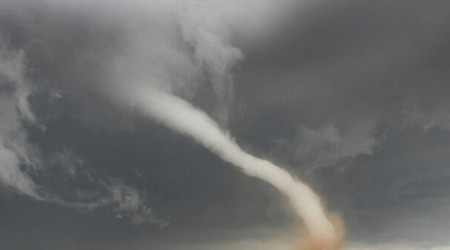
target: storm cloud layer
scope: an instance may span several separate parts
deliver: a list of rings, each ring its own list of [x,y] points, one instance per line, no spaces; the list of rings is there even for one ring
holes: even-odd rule
[[[66,228],[67,232],[74,230],[73,246],[58,238],[45,246],[35,231],[24,234],[41,249],[74,249],[89,246],[99,249],[114,249],[115,245],[135,249],[207,249],[290,248],[295,239],[291,234],[289,210],[272,190],[255,180],[248,180],[231,169],[205,149],[145,118],[131,98],[120,99],[116,96],[123,86],[145,86],[182,99],[208,114],[223,130],[228,131],[245,150],[284,166],[319,192],[333,209],[341,212],[349,230],[348,249],[389,249],[392,245],[378,242],[393,242],[396,249],[445,249],[448,211],[449,171],[448,160],[450,116],[449,4],[445,1],[302,1],[247,0],[243,1],[161,1],[102,1],[5,0],[0,2],[0,181],[2,188],[2,218],[35,218],[34,213],[45,215],[47,210],[60,209],[69,217],[58,222],[62,226],[71,216],[98,219],[93,235],[101,231],[106,233],[88,240],[81,232],[84,226]],[[5,248],[28,249],[14,238],[28,227],[27,223],[5,219]],[[208,234],[203,241],[185,232],[217,227],[225,232]],[[259,228],[244,240],[237,234],[216,240],[237,228],[244,231]],[[126,231],[120,242],[104,243]],[[180,242],[169,243],[166,234],[180,238]],[[264,233],[266,228],[274,228],[282,233]],[[14,212],[28,206],[27,215]],[[105,225],[111,221],[119,225],[113,229]],[[261,241],[266,236],[273,240]]]

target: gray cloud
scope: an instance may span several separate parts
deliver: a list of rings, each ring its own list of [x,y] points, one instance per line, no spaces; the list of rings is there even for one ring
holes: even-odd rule
[[[28,100],[33,87],[27,78],[25,58],[23,51],[14,51],[3,44],[0,49],[0,115],[1,119],[0,128],[0,183],[11,191],[28,196],[37,200],[55,203],[82,211],[88,211],[102,207],[110,206],[117,210],[117,215],[121,217],[129,217],[133,223],[145,223],[149,222],[161,225],[168,224],[162,220],[156,219],[150,209],[143,201],[142,195],[138,190],[117,181],[108,181],[90,191],[93,195],[85,190],[79,189],[75,185],[73,190],[68,190],[52,187],[47,183],[55,180],[45,178],[37,185],[33,177],[53,175],[51,177],[62,181],[61,185],[68,186],[67,181],[79,177],[80,173],[76,173],[83,170],[83,162],[79,157],[69,150],[54,152],[47,160],[42,158],[36,144],[29,143],[27,130],[24,124],[34,125],[37,129],[46,130],[38,122],[30,108]],[[63,197],[68,196],[55,190],[63,190],[76,193],[71,198]],[[81,172],[88,181],[93,181],[89,172]],[[98,193],[103,187],[103,194]],[[59,168],[56,172],[54,168]]]
[[[30,86],[26,81],[23,75],[24,73],[23,61],[24,56],[22,52],[15,52],[7,48],[5,44],[1,44],[0,51],[0,115],[1,119],[0,130],[0,158],[1,164],[0,175],[1,183],[17,192],[26,194],[36,198],[38,197],[33,182],[25,172],[21,171],[19,167],[22,162],[33,164],[34,159],[30,158],[29,149],[30,148],[27,142],[27,135],[22,123],[23,120],[33,123],[35,119],[28,105],[27,98],[30,91]]]
[[[282,54],[286,60],[269,61],[270,53],[259,55],[258,61],[252,61],[250,55],[247,67],[238,79],[238,91],[242,92],[245,115],[256,118],[269,119],[267,127],[277,126],[286,129],[276,138],[269,134],[268,139],[291,145],[283,150],[292,151],[292,156],[302,165],[312,168],[326,165],[336,166],[345,158],[369,154],[384,141],[386,133],[392,128],[413,127],[447,129],[448,111],[448,58],[440,56],[448,51],[447,13],[448,7],[441,2],[429,5],[424,10],[421,2],[417,3],[401,13],[396,11],[404,5],[365,1],[360,3],[346,1],[338,5],[326,4],[315,15],[307,14],[298,18],[299,23],[289,36],[279,38],[284,47],[275,47],[274,53]],[[330,46],[313,47],[327,42]]]
[[[313,129],[303,126],[299,127],[293,139],[287,142],[281,142],[281,150],[285,150],[291,153],[295,161],[302,166],[310,170],[323,167],[335,166],[345,160],[349,160],[360,155],[364,155],[371,154],[375,148],[379,143],[374,134],[375,128],[373,123],[367,124],[355,125],[346,131],[342,131],[330,124],[317,129]]]

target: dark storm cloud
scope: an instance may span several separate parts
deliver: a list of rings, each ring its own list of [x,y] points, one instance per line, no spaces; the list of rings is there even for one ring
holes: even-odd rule
[[[90,24],[102,26],[93,20],[84,20],[68,10],[64,19],[60,17],[61,13],[52,8],[45,8],[45,2],[2,2],[2,31],[1,65],[2,103],[2,184],[14,191],[28,195],[38,200],[55,203],[82,211],[88,211],[102,207],[113,207],[115,216],[128,218],[135,223],[149,222],[164,225],[163,221],[154,218],[151,210],[145,202],[141,192],[119,180],[93,173],[89,167],[79,167],[85,165],[79,157],[70,150],[60,150],[66,146],[52,140],[47,136],[55,131],[48,130],[51,120],[57,113],[49,114],[46,109],[63,103],[57,101],[63,97],[62,91],[69,91],[78,104],[91,99],[81,98],[92,90],[90,84],[94,79],[80,77],[86,75],[98,75],[98,61],[86,59],[90,50],[96,51],[89,39],[83,40],[84,36],[94,35],[94,31],[90,31]],[[29,107],[29,98],[33,89],[35,94],[34,103],[44,107],[40,110]],[[33,143],[28,140],[29,134],[40,134],[43,140]],[[49,147],[39,147],[48,144],[53,144],[53,152],[46,151]],[[97,113],[103,106],[90,105]],[[101,39],[92,38],[98,43]],[[94,55],[100,58],[101,52]],[[67,109],[63,112],[74,112]],[[35,113],[39,118],[35,119]]]
[[[373,238],[389,241],[404,238],[406,243],[395,245],[395,249],[421,249],[406,239],[419,237],[422,241],[445,242],[440,232],[446,230],[445,223],[435,223],[448,215],[446,199],[450,188],[447,155],[450,123],[449,16],[450,7],[447,1],[303,1],[296,4],[275,4],[271,1],[246,1],[243,5],[216,1],[194,8],[180,21],[177,16],[182,4],[177,1],[135,1],[125,4],[118,1],[73,1],[3,1],[0,5],[0,34],[3,44],[0,65],[0,136],[1,182],[33,196],[37,185],[59,199],[72,204],[110,199],[117,205],[100,212],[133,220],[144,214],[156,222],[151,206],[156,214],[183,225],[167,234],[181,236],[194,227],[228,226],[233,229],[255,226],[278,228],[289,223],[275,194],[261,183],[246,179],[201,148],[163,128],[138,117],[128,103],[112,103],[107,89],[114,83],[151,81],[156,87],[190,100],[226,124],[228,112],[230,131],[249,149],[286,164],[310,181],[347,217],[356,217],[349,220],[350,238],[363,241]],[[235,234],[224,242],[202,240],[170,243],[166,236],[154,236],[150,242],[125,239],[120,248],[145,249],[151,246],[169,249],[233,249],[290,247],[282,240],[260,242],[265,233],[258,233],[254,240],[230,242],[241,237]],[[197,20],[207,16],[209,21],[205,29],[219,35],[218,47],[208,47],[198,37],[208,38],[209,32],[190,38]],[[117,248],[80,235],[81,246],[89,240],[98,249]],[[100,228],[95,232],[108,231],[103,237],[106,242],[122,229]],[[398,216],[407,211],[418,220]],[[428,235],[423,232],[434,224],[437,229]],[[369,248],[362,243],[349,249]],[[390,244],[373,249],[389,249]],[[57,250],[63,243],[54,243]],[[15,208],[4,208],[12,213]]]
[[[442,2],[427,4],[420,2],[411,3],[407,8],[402,4],[394,4],[381,1],[345,1],[338,4],[323,5],[323,9],[315,10],[314,15],[305,14],[288,36],[279,38],[279,43],[285,45],[272,52],[267,52],[266,56],[271,57],[273,53],[287,51],[282,60],[272,61],[259,55],[258,61],[252,61],[251,55],[237,84],[238,94],[242,94],[242,102],[249,111],[248,115],[256,118],[270,118],[266,123],[276,122],[283,126],[283,132],[278,132],[281,138],[276,138],[270,133],[271,140],[281,139],[282,144],[289,144],[288,150],[292,150],[296,156],[302,163],[319,167],[323,165],[336,165],[342,158],[371,153],[381,138],[379,133],[388,127],[416,126],[426,128],[436,127],[446,129],[448,91],[448,58],[443,56],[449,50],[448,41],[450,36],[447,30],[448,18],[448,6]],[[297,138],[292,142],[284,142],[284,138],[293,137]],[[270,120],[271,116],[278,116],[276,120]],[[269,124],[264,126],[271,128],[275,126]]]

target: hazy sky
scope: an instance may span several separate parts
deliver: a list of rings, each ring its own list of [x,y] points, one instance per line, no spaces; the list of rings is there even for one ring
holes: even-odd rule
[[[296,242],[297,226],[292,212],[279,192],[263,181],[247,176],[198,143],[166,127],[164,123],[147,117],[139,111],[138,101],[127,95],[129,89],[149,88],[181,98],[207,113],[247,152],[276,163],[310,185],[322,197],[328,209],[341,215],[347,230],[345,250],[395,249],[404,250],[429,249],[450,249],[450,4],[445,0],[297,0],[133,0],[129,1],[109,0],[0,0],[0,249],[23,250],[121,249],[190,250],[292,249]],[[157,112],[174,112],[163,105],[152,105]],[[177,118],[187,115],[178,111]]]

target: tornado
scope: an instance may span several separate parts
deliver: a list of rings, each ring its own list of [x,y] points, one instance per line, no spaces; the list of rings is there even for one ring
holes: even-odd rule
[[[230,163],[243,171],[246,175],[260,179],[270,184],[284,195],[298,218],[303,222],[305,230],[301,235],[300,244],[296,250],[330,250],[339,249],[342,235],[339,224],[332,220],[325,210],[320,199],[309,186],[292,176],[289,172],[267,160],[256,157],[244,151],[240,147],[228,133],[222,130],[218,124],[205,113],[179,97],[156,89],[143,84],[139,85],[129,85],[116,93],[127,102],[131,102],[134,110],[158,123],[167,127],[176,132],[192,139],[205,147],[225,161]]]

